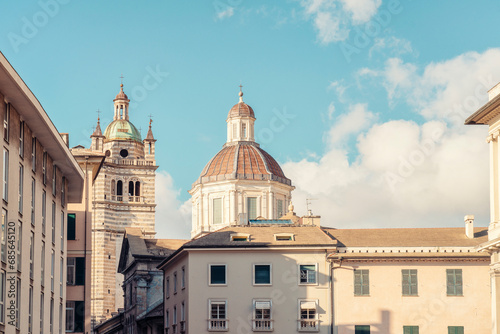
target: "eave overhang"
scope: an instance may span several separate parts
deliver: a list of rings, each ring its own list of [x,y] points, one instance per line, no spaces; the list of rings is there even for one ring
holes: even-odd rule
[[[490,100],[473,114],[465,120],[465,125],[475,125],[477,124],[482,125],[486,125],[490,124],[491,120],[492,120],[500,116],[500,94]]]
[[[60,169],[67,180],[68,184],[67,199],[69,203],[77,203],[81,202],[82,198],[84,179],[83,172],[76,161],[54,125],[38,100],[2,53],[0,51],[0,90],[5,96],[6,101],[12,104],[21,117],[25,120],[35,136],[53,160],[54,164]]]

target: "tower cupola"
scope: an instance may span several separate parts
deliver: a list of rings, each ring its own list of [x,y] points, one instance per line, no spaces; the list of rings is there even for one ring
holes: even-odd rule
[[[242,87],[240,84],[239,102],[230,109],[226,122],[227,122],[227,144],[236,143],[240,141],[249,141],[254,142],[254,123],[256,119],[253,109],[250,106],[243,102],[243,96]]]
[[[121,84],[120,87],[120,92],[119,92],[114,100],[114,120],[124,120],[128,121],[129,119],[128,109],[130,100],[129,100],[127,95],[124,93],[123,88],[123,84]]]

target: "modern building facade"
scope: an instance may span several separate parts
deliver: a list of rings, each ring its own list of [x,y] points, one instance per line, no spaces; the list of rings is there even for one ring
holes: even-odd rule
[[[70,152],[67,135],[61,136],[42,107],[40,103],[2,54],[0,52],[0,116],[3,120],[2,159],[0,170],[3,179],[2,190],[2,204],[0,250],[0,333],[61,333],[65,331],[66,297],[65,289],[67,248],[66,243],[67,204],[81,202],[83,185],[83,173]]]
[[[96,157],[96,164],[100,157],[104,157],[104,161],[99,166],[99,173],[92,178],[93,183],[88,195],[90,200],[88,207],[87,222],[92,227],[91,244],[92,254],[90,267],[91,271],[91,316],[92,326],[110,317],[124,305],[122,290],[123,276],[117,272],[121,244],[126,227],[138,227],[150,238],[154,236],[155,212],[155,172],[157,168],[155,160],[155,142],[150,123],[148,132],[144,141],[139,131],[129,120],[129,100],[123,89],[122,83],[119,93],[113,101],[113,120],[102,133],[99,118],[94,132],[91,137],[92,141],[90,148],[76,147],[71,152],[78,157]],[[79,221],[77,216],[76,225],[85,225],[84,221]]]
[[[254,131],[255,114],[252,108],[243,101],[243,94],[240,90],[238,103],[231,108],[226,119],[227,127],[227,140],[222,149],[207,164],[189,192],[192,197],[192,226],[191,237],[197,237],[209,232],[214,231],[226,226],[242,223],[246,224],[249,219],[255,219],[261,217],[268,219],[276,219],[281,217],[285,212],[291,200],[291,192],[294,188],[290,179],[286,178],[281,168],[274,158],[261,148],[259,144],[255,142]]]

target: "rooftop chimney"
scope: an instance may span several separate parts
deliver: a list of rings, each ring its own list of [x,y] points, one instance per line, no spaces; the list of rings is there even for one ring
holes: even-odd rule
[[[474,215],[467,215],[464,217],[465,227],[465,233],[467,237],[467,238],[472,239],[474,238]]]

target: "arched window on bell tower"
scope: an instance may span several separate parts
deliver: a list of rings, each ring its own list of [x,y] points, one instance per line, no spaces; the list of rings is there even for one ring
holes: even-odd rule
[[[122,196],[123,194],[123,184],[121,180],[120,180],[118,181],[117,182],[116,191],[116,195],[118,196]]]
[[[128,191],[128,195],[130,196],[134,196],[134,183],[133,181],[129,181]]]
[[[136,181],[135,186],[135,196],[140,196],[140,182],[138,181]]]

